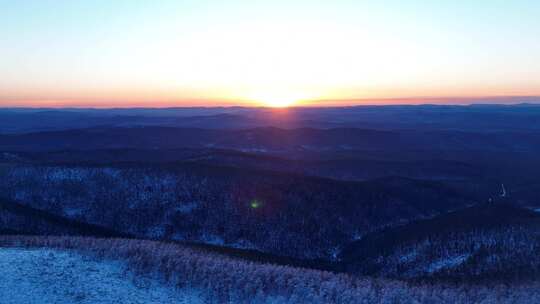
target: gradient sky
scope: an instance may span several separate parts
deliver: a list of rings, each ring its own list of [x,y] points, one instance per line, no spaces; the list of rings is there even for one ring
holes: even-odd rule
[[[162,106],[256,104],[272,105],[300,100],[363,99],[410,97],[528,96],[540,94],[540,0],[447,0],[418,1],[396,0],[363,1],[359,0],[260,1],[252,0],[191,1],[51,0],[0,0],[0,106]]]

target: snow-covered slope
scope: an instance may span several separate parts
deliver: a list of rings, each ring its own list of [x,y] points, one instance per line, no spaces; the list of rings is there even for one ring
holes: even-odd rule
[[[121,262],[105,261],[96,261],[71,252],[58,251],[46,249],[22,249],[0,248],[0,303],[5,304],[48,303],[90,303],[94,304],[119,303],[129,304],[134,303],[200,303],[198,297],[193,293],[179,291],[161,284],[155,280],[148,278],[138,278],[134,280]]]

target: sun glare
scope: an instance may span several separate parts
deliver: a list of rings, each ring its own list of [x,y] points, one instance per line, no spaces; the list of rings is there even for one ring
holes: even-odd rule
[[[266,106],[278,108],[288,107],[293,105],[295,101],[296,100],[291,99],[275,98],[277,99],[269,98],[264,100],[263,101],[263,102]]]
[[[261,94],[254,95],[251,99],[256,102],[264,106],[276,108],[283,108],[292,106],[297,105],[303,99],[299,95],[295,94],[281,93],[267,93]]]

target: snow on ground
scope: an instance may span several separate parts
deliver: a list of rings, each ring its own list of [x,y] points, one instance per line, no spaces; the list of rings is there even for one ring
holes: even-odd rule
[[[470,256],[470,254],[466,254],[462,255],[450,257],[449,257],[441,259],[430,264],[427,268],[427,272],[430,273],[434,273],[441,270],[445,268],[450,268],[455,267],[461,264],[467,260]]]
[[[173,288],[165,286],[150,278],[138,278],[134,281],[132,274],[126,271],[123,263],[112,261],[98,261],[70,252],[57,251],[48,249],[32,249],[0,248],[0,303],[5,304],[49,303],[62,304],[72,303],[105,304],[111,303],[136,304],[157,303],[161,304],[174,303],[201,303],[195,293],[177,290]]]

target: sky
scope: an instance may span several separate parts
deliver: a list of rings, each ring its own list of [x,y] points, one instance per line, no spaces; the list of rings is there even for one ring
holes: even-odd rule
[[[428,98],[448,103],[469,98],[497,96],[540,96],[540,0],[434,0],[430,1],[408,0],[332,0],[275,0],[271,1],[243,0],[128,1],[118,0],[0,0],[0,106],[77,106],[86,107],[258,105],[278,106],[295,105],[356,104],[372,101],[387,103],[397,100],[410,103]]]

